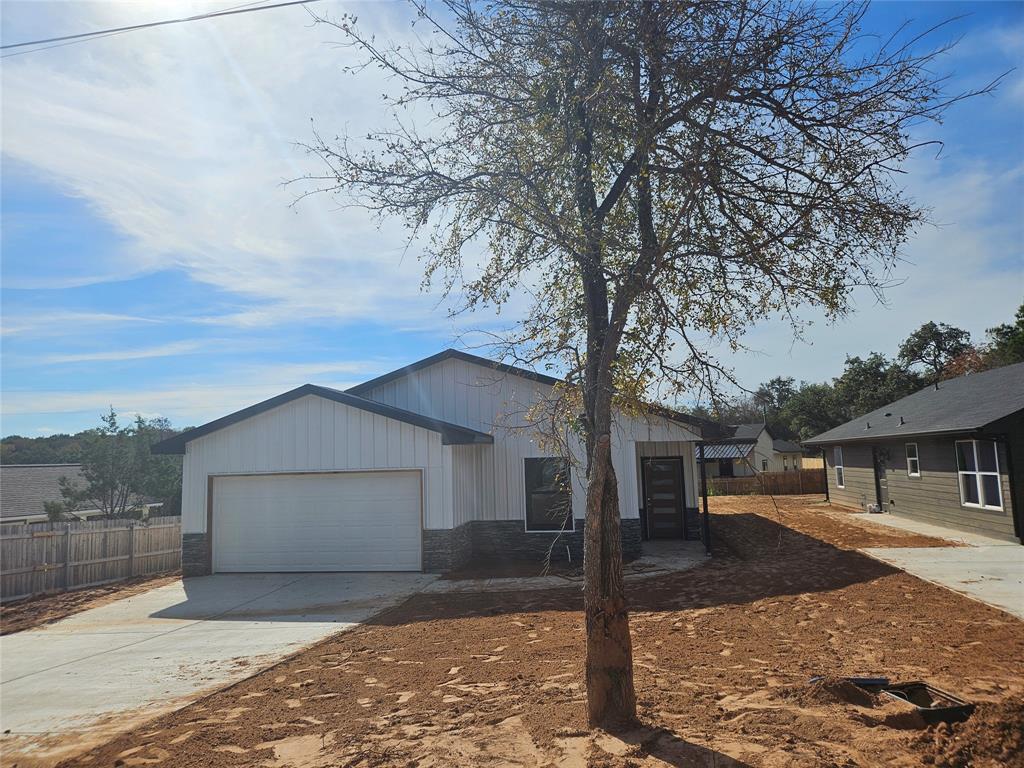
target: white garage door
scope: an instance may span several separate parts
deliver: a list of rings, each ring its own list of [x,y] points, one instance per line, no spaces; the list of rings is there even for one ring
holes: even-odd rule
[[[421,485],[419,472],[356,472],[348,473],[216,477],[213,484],[213,569],[218,572],[343,571],[417,571],[421,569]]]

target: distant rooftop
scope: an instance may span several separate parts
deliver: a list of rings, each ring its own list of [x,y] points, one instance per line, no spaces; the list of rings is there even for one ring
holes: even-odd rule
[[[44,502],[58,501],[62,499],[59,487],[60,478],[66,476],[74,482],[84,483],[80,464],[24,464],[26,465],[0,465],[0,520],[9,519],[20,519],[28,516],[45,514]]]

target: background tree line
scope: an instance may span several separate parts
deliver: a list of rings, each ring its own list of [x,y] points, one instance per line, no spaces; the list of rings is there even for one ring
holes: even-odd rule
[[[100,426],[71,435],[63,434],[37,438],[14,436],[4,438],[0,444],[0,456],[4,465],[72,463],[81,465],[82,479],[66,477],[60,479],[62,500],[44,503],[45,509],[51,520],[62,520],[81,510],[100,510],[105,517],[141,517],[146,503],[162,503],[161,515],[180,515],[181,473],[181,456],[154,455],[150,449],[152,445],[177,433],[166,418],[143,419],[140,415],[127,424],[121,423],[112,407],[101,419]]]
[[[760,385],[752,394],[716,408],[693,408],[694,414],[726,424],[754,423],[764,419],[776,436],[794,439],[807,439],[909,394],[936,381],[1024,361],[1024,307],[1022,303],[1013,321],[988,329],[983,342],[974,345],[968,331],[942,323],[927,322],[903,340],[895,359],[873,351],[865,357],[847,357],[842,374],[827,383],[796,382],[794,378],[778,376]]]

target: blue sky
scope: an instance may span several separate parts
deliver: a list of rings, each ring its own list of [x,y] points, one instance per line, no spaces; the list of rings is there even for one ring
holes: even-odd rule
[[[111,37],[3,60],[1,217],[2,221],[2,433],[34,436],[92,427],[109,404],[122,411],[166,415],[177,425],[197,424],[308,381],[343,387],[458,343],[471,328],[496,328],[516,312],[449,320],[438,296],[420,293],[421,267],[395,222],[378,223],[325,197],[290,206],[297,192],[280,182],[315,169],[316,163],[293,145],[310,137],[310,117],[327,130],[356,130],[382,121],[378,98],[387,85],[371,73],[357,78],[340,73],[350,54],[329,44],[337,36],[312,26],[301,9],[285,9]],[[855,296],[856,314],[831,327],[813,315],[802,342],[782,323],[769,322],[748,332],[750,351],[728,357],[741,380],[750,387],[777,374],[818,381],[838,374],[846,354],[893,353],[901,339],[927,319],[954,323],[980,337],[986,328],[1010,318],[1024,293],[1024,3],[877,3],[868,14],[868,27],[882,32],[909,18],[917,28],[966,13],[937,39],[964,38],[939,64],[958,88],[975,87],[1016,66],[996,94],[956,107],[942,126],[926,126],[923,136],[944,141],[942,153],[922,152],[908,165],[907,187],[939,225],[923,229],[908,246],[885,307],[866,294]],[[212,10],[231,4],[22,2],[4,3],[4,43]],[[319,7],[334,14],[350,8],[381,34],[406,35],[404,6],[393,2],[345,4],[330,0]]]

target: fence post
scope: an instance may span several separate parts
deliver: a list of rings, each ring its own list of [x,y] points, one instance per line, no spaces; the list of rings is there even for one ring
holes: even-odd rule
[[[71,522],[65,523],[64,548],[64,553],[63,584],[65,590],[70,590],[71,586],[71,562],[72,550],[71,546],[72,536]]]
[[[129,523],[128,536],[128,547],[129,551],[128,556],[128,577],[130,578],[135,575],[135,522],[134,520]]]

